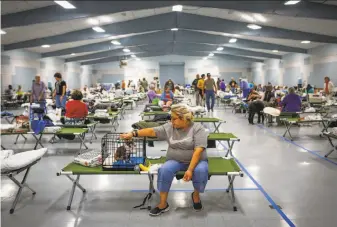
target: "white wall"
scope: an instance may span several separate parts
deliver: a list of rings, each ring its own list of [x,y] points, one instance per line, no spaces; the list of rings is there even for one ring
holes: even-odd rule
[[[185,63],[185,83],[191,83],[195,78],[196,74],[211,73],[214,77],[218,77],[221,73],[230,72],[237,72],[242,73],[242,76],[247,78],[251,76],[248,71],[249,65],[248,63],[243,63],[236,61],[226,61],[222,59],[214,58],[208,60],[204,60],[200,57],[181,56],[171,55],[157,57],[145,58],[140,61],[137,61],[134,59],[129,60],[127,67],[121,69],[118,62],[99,64],[94,65],[94,68],[97,72],[93,77],[95,81],[101,78],[103,74],[118,75],[124,74],[124,79],[129,80],[131,79],[136,82],[138,79],[145,78],[149,81],[152,81],[153,77],[160,77],[159,72],[159,65],[162,63]]]
[[[282,85],[287,84],[296,85],[299,78],[319,88],[322,88],[324,77],[326,76],[330,77],[334,84],[337,85],[337,44],[327,44],[309,50],[307,54],[287,54],[282,57],[282,60],[274,59],[268,59],[262,64],[253,63],[251,66],[252,68],[252,76],[257,83],[261,82],[262,84],[266,84],[271,78],[278,82],[273,85]]]
[[[65,63],[64,59],[60,58],[53,57],[47,58],[41,58],[40,54],[28,51],[22,50],[16,50],[12,51],[6,51],[1,53],[1,89],[5,88],[10,84],[16,84],[24,85],[21,83],[32,83],[22,77],[26,76],[25,72],[31,74],[33,73],[41,76],[41,80],[45,82],[46,86],[50,81],[54,89],[54,81],[55,83],[54,74],[59,71],[63,76],[63,79],[67,82],[69,89],[77,89],[81,88],[85,85],[92,86],[92,66],[82,66],[78,63]],[[30,84],[25,86],[30,88]],[[30,79],[32,75],[29,75]],[[20,74],[18,77],[18,72]]]

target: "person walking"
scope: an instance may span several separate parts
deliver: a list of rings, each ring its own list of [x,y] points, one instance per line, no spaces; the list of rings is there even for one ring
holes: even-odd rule
[[[199,90],[197,86],[198,84],[198,80],[199,82],[200,78],[199,74],[197,74],[195,79],[193,80],[192,85],[195,92],[196,104],[198,107],[199,103]]]
[[[66,87],[67,89],[66,83],[63,79],[62,81],[62,77],[61,73],[56,73],[55,72],[54,77],[56,80],[55,84],[55,88],[53,96],[55,99],[56,104],[56,108],[60,108],[65,109],[66,101],[67,101],[66,92]]]
[[[324,91],[326,96],[328,100],[331,100],[333,94],[334,86],[332,82],[331,82],[329,77],[325,77],[324,80],[325,81],[324,86]]]
[[[204,86],[205,76],[206,75],[202,74],[200,80],[199,78],[197,86],[198,90],[197,105],[204,106],[203,99],[204,101]]]
[[[35,79],[32,85],[31,99],[31,103],[34,102],[46,103],[45,102],[45,95],[46,91],[44,82],[42,82],[40,76],[38,75],[34,77],[36,78]]]
[[[144,77],[143,80],[141,83],[142,87],[143,87],[145,92],[149,91],[148,90],[148,82]]]
[[[211,74],[209,73],[207,73],[207,79],[206,79],[204,84],[206,97],[206,102],[208,113],[211,109],[212,113],[214,110],[215,99],[215,95],[217,91],[217,90],[216,84],[213,78],[211,78]]]

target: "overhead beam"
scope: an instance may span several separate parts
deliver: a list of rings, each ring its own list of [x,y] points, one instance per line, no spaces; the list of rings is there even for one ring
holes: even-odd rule
[[[174,46],[174,50],[193,51],[200,51],[210,53],[210,52],[220,54],[224,54],[239,55],[256,57],[271,58],[280,59],[283,57],[279,55],[278,55],[261,52],[246,50],[236,48],[226,47],[222,47],[223,49],[222,51],[218,51],[216,50],[218,46],[204,44],[190,43],[184,43],[177,42]]]
[[[227,9],[242,11],[280,15],[295,17],[302,17],[324,19],[337,20],[337,6],[333,5],[329,5],[307,1],[302,1],[295,5],[289,6],[285,6],[283,1],[246,1],[239,5],[237,1],[153,1],[74,1],[72,2],[77,8],[74,10],[66,10],[59,6],[55,5],[20,12],[7,14],[1,16],[1,22],[2,28],[7,28],[19,26],[25,26],[33,24],[60,21],[71,20],[101,15],[134,10],[151,9],[174,5],[178,3],[187,6],[208,7],[212,8]]]
[[[154,45],[155,44],[169,42],[173,41],[173,33],[170,31],[160,31],[162,32],[157,32],[138,35],[133,36],[119,39],[118,40],[121,44],[121,46],[116,46],[111,43],[111,40],[103,42],[85,45],[80,46],[72,48],[65,49],[57,51],[49,52],[42,54],[42,58],[49,57],[53,57],[57,56],[68,55],[72,53],[78,53],[98,51],[104,51],[118,49],[122,46],[128,47],[131,46],[137,46],[141,45],[150,44]]]
[[[75,57],[66,59],[66,62],[83,61],[88,61],[88,60],[104,58],[116,56],[129,56],[133,54],[137,55],[140,54],[147,52],[168,52],[172,50],[172,42],[168,42],[170,43],[166,43],[147,45],[143,45],[131,47],[127,48],[131,51],[129,52],[124,52],[122,48],[91,54]]]
[[[160,7],[170,6],[174,5],[174,2],[168,1],[73,1],[72,4],[77,8],[72,10],[68,10],[63,8],[58,5],[53,5],[35,9],[3,15],[1,17],[1,25],[2,29],[7,28],[21,26],[25,26],[35,24],[52,22],[78,19],[92,17],[102,15],[128,11],[147,9],[152,9]]]
[[[312,42],[331,43],[337,43],[337,37],[322,35],[279,28],[262,25],[262,29],[254,30],[247,28],[248,23],[229,20],[218,18],[185,13],[177,13],[174,12],[142,18],[101,26],[107,32],[103,33],[98,33],[91,29],[85,29],[54,36],[47,37],[10,44],[4,46],[4,51],[9,50],[34,47],[46,44],[54,44],[92,39],[104,38],[119,35],[154,31],[171,29],[173,27],[190,30],[199,30],[221,32],[257,37],[256,36],[272,38],[280,38],[294,40],[311,40]]]

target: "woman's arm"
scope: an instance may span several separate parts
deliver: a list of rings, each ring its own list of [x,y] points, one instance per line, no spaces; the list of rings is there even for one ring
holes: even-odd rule
[[[144,129],[138,130],[138,137],[156,137],[156,134],[154,129],[152,128],[148,128]],[[128,132],[130,133],[122,134],[121,137],[123,139],[132,139],[130,138],[134,137],[134,133],[132,132]]]
[[[193,172],[195,168],[198,164],[200,160],[201,155],[204,150],[204,148],[200,147],[196,147],[194,150],[194,152],[189,166],[187,170],[184,175],[183,180],[186,181],[190,181],[192,179],[193,173]]]

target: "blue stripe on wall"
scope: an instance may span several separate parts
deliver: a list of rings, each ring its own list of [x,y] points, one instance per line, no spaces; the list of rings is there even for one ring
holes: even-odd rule
[[[174,65],[162,65],[161,63],[159,70],[159,75],[160,83],[163,87],[165,84],[167,80],[170,79],[176,84],[184,85],[185,84],[184,69],[184,64]]]
[[[331,81],[335,84],[333,85],[337,85],[337,62],[328,62],[326,63],[314,64],[313,67],[313,71],[310,75],[308,79],[308,83],[318,88],[323,88],[324,78],[326,76],[330,77]]]
[[[22,90],[25,91],[31,90],[32,84],[32,82],[37,74],[37,72],[36,68],[20,67],[15,67],[15,74],[13,75],[12,82],[13,88],[17,89],[17,86],[20,85],[22,86]]]
[[[265,84],[268,84],[268,82],[271,82],[272,85],[279,85],[279,71],[275,69],[267,69],[265,79]]]
[[[124,75],[122,74],[103,74],[101,79],[100,82],[101,83],[114,83],[114,85],[117,81],[121,81],[124,80]]]
[[[292,67],[290,68],[286,68],[284,72],[283,81],[283,85],[288,86],[293,86],[297,85],[298,81],[298,78],[301,77],[300,68],[298,67]]]

